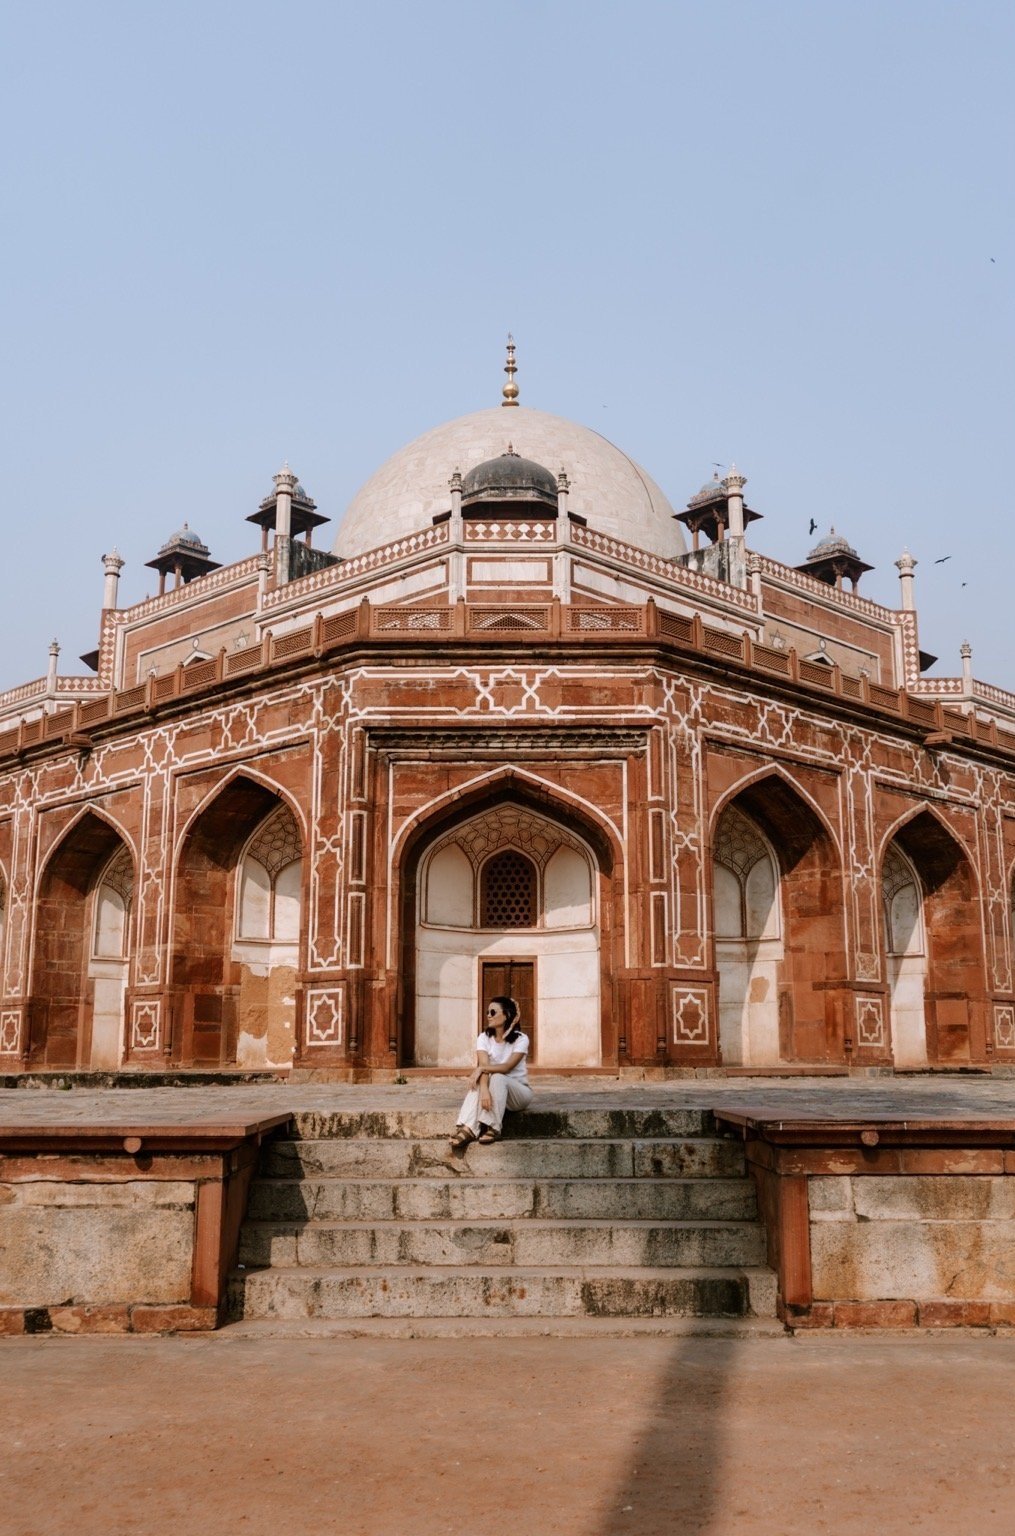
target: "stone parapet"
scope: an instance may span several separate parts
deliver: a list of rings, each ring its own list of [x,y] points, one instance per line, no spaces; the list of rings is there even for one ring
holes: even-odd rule
[[[1009,1327],[1015,1315],[1015,1123],[1004,1119],[954,1120],[801,1116],[774,1118],[746,1107],[716,1110],[717,1122],[743,1137],[748,1167],[754,1176],[767,1235],[769,1262],[778,1275],[778,1315],[791,1328]]]
[[[928,746],[960,747],[966,744],[1015,755],[1015,732],[905,689],[887,688],[800,657],[794,649],[778,650],[751,640],[751,636],[705,625],[697,613],[691,617],[659,608],[653,601],[635,606],[563,604],[556,599],[541,604],[475,604],[462,602],[442,607],[361,604],[276,636],[267,631],[261,645],[188,665],[124,690],[108,692],[0,732],[0,762],[46,748],[86,750],[94,733],[122,723],[134,727],[144,718],[190,701],[205,703],[210,695],[284,676],[287,671],[366,648],[433,644],[444,648],[455,641],[479,648],[566,643],[583,647],[653,647],[711,665],[726,664],[744,676],[775,680],[813,697],[825,697],[922,733]]]
[[[218,1326],[227,1275],[235,1261],[240,1227],[262,1136],[291,1118],[285,1112],[249,1122],[185,1125],[134,1123],[10,1125],[0,1129],[0,1205],[3,1211],[0,1250],[0,1333],[155,1333],[204,1330]]]

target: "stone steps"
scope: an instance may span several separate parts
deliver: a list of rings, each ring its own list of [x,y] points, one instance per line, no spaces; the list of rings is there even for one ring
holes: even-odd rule
[[[355,1333],[383,1329],[401,1336],[459,1336],[527,1329],[534,1334],[679,1330],[689,1321],[706,1325],[775,1318],[775,1280],[767,1266],[753,1183],[746,1175],[741,1145],[717,1135],[711,1113],[677,1107],[606,1109],[586,1105],[509,1117],[504,1140],[451,1153],[449,1113],[415,1109],[354,1112],[309,1111],[297,1115],[286,1136],[265,1145],[241,1237],[240,1264],[230,1281],[230,1315],[245,1325]]]
[[[365,1270],[307,1266],[293,1269],[268,1269],[237,1272],[231,1282],[232,1315],[290,1319],[309,1317],[530,1317],[742,1315],[769,1307],[767,1270],[751,1274],[739,1269],[687,1268],[678,1271],[646,1268],[510,1268],[498,1269],[381,1267]],[[758,1305],[751,1307],[751,1281],[758,1283]]]
[[[692,1179],[674,1180],[624,1179],[510,1179],[453,1177],[377,1180],[366,1179],[258,1180],[252,1188],[248,1213],[249,1219],[281,1221],[486,1220],[522,1219],[693,1220],[754,1220],[757,1214],[754,1187],[745,1179]]]
[[[568,1109],[534,1109],[505,1122],[505,1141],[578,1139],[671,1138],[716,1136],[716,1125],[711,1111],[685,1108],[611,1108],[583,1107]],[[446,1110],[306,1111],[295,1113],[288,1135],[297,1140],[365,1138],[430,1140],[447,1143],[453,1115]]]
[[[368,1138],[287,1140],[268,1145],[261,1170],[266,1178],[289,1179],[328,1176],[386,1179],[420,1177],[447,1178],[449,1171],[515,1178],[649,1178],[734,1177],[743,1174],[743,1156],[740,1144],[715,1138],[651,1139],[506,1140],[487,1147],[470,1149],[467,1162],[450,1154],[446,1136],[440,1140],[414,1139],[385,1140]]]
[[[307,1225],[247,1222],[239,1259],[247,1267],[435,1265],[439,1266],[618,1266],[622,1267],[751,1266],[764,1263],[764,1238],[757,1223],[708,1222],[528,1221],[513,1224],[493,1222],[463,1224],[433,1222],[408,1224],[395,1221],[366,1224],[317,1222]]]

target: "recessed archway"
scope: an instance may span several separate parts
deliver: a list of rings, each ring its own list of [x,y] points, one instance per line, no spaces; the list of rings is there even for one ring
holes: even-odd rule
[[[832,836],[808,800],[779,774],[768,773],[749,782],[726,800],[713,827],[713,911],[719,996],[720,1042],[726,1064],[774,1065],[779,1062],[820,1063],[843,1059],[845,1030],[844,1004],[845,950],[841,867]]]
[[[231,780],[192,820],[182,843],[176,880],[171,981],[174,1001],[173,1053],[181,1065],[291,1066],[296,1038],[296,999],[302,942],[303,872],[301,832],[292,808],[262,782],[240,775]]]
[[[545,801],[504,795],[462,808],[419,831],[403,865],[403,976],[406,980],[401,1060],[421,1065],[457,1066],[471,1064],[484,993],[500,991],[509,975],[516,997],[531,989],[531,1007],[527,1021],[534,1038],[536,1065],[559,1068],[596,1066],[616,1052],[615,1035],[604,1032],[604,971],[611,933],[609,853],[595,847],[570,818],[554,815]]]
[[[41,876],[36,904],[30,1011],[30,1062],[37,1067],[72,1067],[114,1070],[123,1060],[123,1006],[132,945],[134,864],[132,853],[121,835],[109,822],[89,811],[74,824],[51,855]]]
[[[885,940],[892,995],[893,1051],[898,1066],[949,1065],[978,1057],[986,999],[982,926],[976,882],[970,862],[960,843],[934,814],[925,809],[898,827],[884,849],[883,876],[886,909]]]

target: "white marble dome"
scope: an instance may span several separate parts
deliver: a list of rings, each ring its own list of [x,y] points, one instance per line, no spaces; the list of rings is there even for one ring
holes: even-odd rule
[[[354,496],[337,531],[333,552],[347,559],[430,526],[435,515],[450,510],[449,480],[457,467],[463,475],[479,464],[503,454],[509,445],[524,458],[546,467],[555,476],[564,467],[570,480],[569,509],[585,518],[591,528],[667,558],[685,552],[683,533],[667,498],[647,473],[624,452],[595,431],[533,408],[496,406],[457,419],[423,434],[390,457]]]

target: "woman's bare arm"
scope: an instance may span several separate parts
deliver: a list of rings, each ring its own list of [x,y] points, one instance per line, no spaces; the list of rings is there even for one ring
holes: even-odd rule
[[[476,1057],[476,1067],[470,1077],[470,1086],[477,1087],[485,1074],[492,1070],[488,1055],[485,1051],[477,1050]]]

